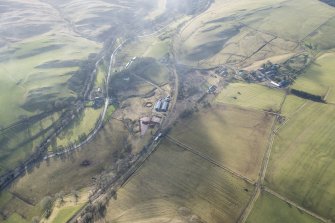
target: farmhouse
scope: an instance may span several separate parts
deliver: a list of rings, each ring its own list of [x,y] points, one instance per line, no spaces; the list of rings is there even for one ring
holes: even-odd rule
[[[93,108],[97,109],[102,107],[104,103],[104,98],[100,97],[95,97],[94,99]]]
[[[215,93],[215,92],[217,88],[215,85],[212,85],[208,88],[207,93],[212,94],[210,93]]]

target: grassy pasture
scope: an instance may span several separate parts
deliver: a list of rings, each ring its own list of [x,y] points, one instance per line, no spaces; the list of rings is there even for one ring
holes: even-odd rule
[[[179,59],[188,64],[204,67],[210,67],[224,63],[238,63],[242,66],[250,65],[257,61],[264,60],[268,58],[288,54],[294,52],[299,48],[297,42],[302,40],[333,16],[335,15],[335,10],[318,1],[309,0],[287,1],[270,1],[261,0],[256,2],[243,1],[233,2],[217,1],[213,3],[210,9],[187,24],[181,32],[180,37],[176,43]],[[317,37],[320,40],[328,38],[328,42],[323,44],[329,45],[329,38],[331,31],[324,33],[320,32]]]
[[[52,222],[53,223],[62,223],[66,222],[71,219],[72,216],[80,210],[83,206],[83,204],[79,204],[79,205],[66,208],[60,210],[58,214]]]
[[[285,202],[281,200],[266,192],[262,192],[246,222],[249,223],[284,223],[282,222],[289,223],[322,223],[316,219],[305,213],[300,212],[297,208],[291,206]]]
[[[292,88],[308,92],[312,94],[323,96],[327,96],[325,101],[331,102],[335,102],[335,69],[334,65],[335,59],[335,53],[325,53],[316,60],[306,72],[297,79]]]
[[[111,200],[108,206],[106,217],[106,221],[117,222],[165,222],[172,219],[179,222],[189,222],[193,215],[197,216],[207,222],[235,222],[248,201],[252,192],[252,186],[238,179],[233,177],[228,173],[197,156],[180,148],[173,144],[167,141],[163,141],[156,152],[155,151],[138,171],[118,192],[116,200]]]
[[[297,97],[293,95],[287,95],[285,99],[285,101],[281,109],[281,114],[287,117],[291,117],[292,116],[298,112],[301,110],[299,109],[303,109],[307,101],[307,100]]]
[[[10,195],[11,199],[5,203],[7,204],[2,207],[1,206],[2,213],[5,213],[8,217],[4,219],[0,217],[0,222],[11,222],[26,223],[31,222],[31,219],[35,216],[37,216],[41,214],[41,209],[39,205],[34,206],[29,204],[25,202],[13,195]]]
[[[335,106],[309,102],[298,112],[281,128],[276,137],[274,143],[266,177],[266,183],[270,188],[296,202],[306,208],[327,218],[335,220],[335,182],[334,178],[335,170],[335,162],[334,164],[335,155],[334,151],[335,141],[333,134],[335,130]]]
[[[93,86],[97,87],[104,88],[105,81],[106,77],[106,72],[107,72],[105,67],[104,66],[100,64],[98,67],[97,74],[95,82],[95,85]]]
[[[61,203],[59,199],[56,201],[54,207],[50,216],[48,219],[42,219],[41,223],[62,223],[66,222],[85,205],[88,201],[89,194],[90,192],[89,188],[86,188],[78,192],[78,199],[76,202],[74,195],[70,194],[64,197],[63,199],[63,203]]]
[[[281,90],[275,89],[260,85],[256,84],[238,83],[231,83],[222,90],[215,100],[216,102],[221,103],[236,105],[243,107],[255,109],[260,110],[270,110],[279,111],[281,103],[285,96],[285,92]]]
[[[31,220],[27,220],[23,218],[18,214],[14,214],[12,215],[7,219],[4,221],[2,222],[5,223],[29,223],[30,221]],[[0,221],[1,223],[1,219]]]
[[[89,186],[93,183],[92,178],[111,167],[114,153],[120,151],[123,147],[123,139],[128,136],[128,134],[121,123],[115,121],[113,124],[106,124],[104,128],[92,142],[84,146],[82,150],[65,158],[52,159],[42,163],[31,172],[18,180],[9,190],[18,194],[32,203],[37,205],[44,196],[49,195],[53,195],[63,190],[66,193],[70,193],[72,189],[80,189]],[[7,205],[12,205],[3,209],[4,211],[13,212],[17,212],[17,210],[12,208],[14,206],[9,201]],[[83,167],[80,165],[83,160],[88,160],[92,163],[87,167]],[[17,209],[21,209],[21,205],[17,205]]]
[[[56,36],[46,35],[25,40],[11,45],[9,49],[15,49],[14,53],[9,50],[1,53],[5,55],[8,54],[8,59],[0,62],[0,92],[2,96],[0,98],[1,110],[0,125],[4,127],[16,121],[20,115],[30,115],[42,108],[32,106],[30,112],[21,107],[27,100],[45,100],[45,102],[54,100],[53,97],[66,98],[75,95],[67,88],[66,83],[72,72],[78,70],[78,65],[73,64],[66,67],[61,65],[55,66],[45,65],[53,61],[76,61],[85,60],[89,54],[97,51],[100,47],[100,45],[82,38],[63,35]]]
[[[131,42],[124,46],[124,47],[118,56],[118,58],[120,58],[123,63],[129,61],[134,57],[152,57],[158,60],[160,59],[168,53],[169,49],[170,42],[170,38],[168,38],[164,40],[160,40],[160,38],[155,36],[147,36],[149,37],[145,37],[139,38]]]
[[[298,0],[296,1],[286,1],[271,7],[267,7],[261,8],[249,17],[247,17],[245,21],[252,27],[262,31],[263,32],[268,32],[277,36],[284,39],[288,39],[292,41],[300,41],[326,21],[330,18],[335,15],[335,10],[318,1],[308,0]]]
[[[264,153],[265,152],[273,118],[261,112],[256,111],[252,111],[226,106],[218,106],[218,107],[195,113],[191,116],[180,121],[175,128],[172,129],[171,136],[179,141],[204,154],[217,162],[222,164],[234,170],[251,179],[256,180],[260,168]]]
[[[169,51],[170,43],[170,39],[164,40],[163,41],[158,39],[154,42],[153,42],[151,46],[144,52],[143,56],[148,57],[152,57],[157,59],[161,58],[166,55]]]
[[[112,79],[110,83],[109,89],[110,95],[118,97],[122,99],[126,99],[130,97],[138,96],[144,96],[149,93],[153,91],[157,86],[168,82],[170,73],[168,69],[163,65],[152,58],[138,58],[132,65],[125,69],[115,74]]]
[[[308,44],[310,44],[314,47],[319,50],[329,50],[334,48],[335,46],[335,44],[331,37],[332,36],[335,34],[335,18],[333,18],[323,25],[315,32],[308,38],[307,38],[305,42]]]
[[[86,135],[90,133],[94,128],[101,114],[102,110],[102,108],[100,109],[86,108],[85,109],[79,118],[79,119],[74,122],[65,130],[58,136],[56,142],[55,147],[65,147],[69,145],[71,143],[73,143],[79,139],[78,137],[84,134]]]
[[[3,131],[0,137],[0,142],[1,146],[0,153],[0,159],[1,167],[0,173],[4,173],[6,169],[7,170],[13,168],[21,161],[25,159],[30,155],[35,152],[35,148],[42,142],[46,135],[50,134],[53,130],[52,126],[58,119],[61,114],[57,112],[50,115],[40,120],[35,123],[23,124],[8,130]]]
[[[102,171],[107,170],[111,167],[114,154],[114,152],[120,151],[123,147],[123,139],[128,136],[128,132],[124,128],[122,123],[115,121],[111,124],[106,124],[104,128],[91,143],[87,144],[82,150],[75,153],[68,157],[64,158],[52,159],[37,166],[32,172],[28,173],[17,181],[12,187],[0,194],[0,209],[10,216],[14,214],[15,219],[17,215],[24,216],[29,223],[32,217],[42,215],[39,204],[42,198],[48,195],[52,196],[60,191],[64,191],[66,193],[70,193],[73,188],[77,190],[92,185],[92,177],[99,175]],[[20,196],[34,205],[30,205],[12,196],[10,192],[16,193]],[[89,160],[92,164],[86,168],[79,165],[83,160]],[[61,218],[69,216],[74,209],[70,210],[65,210],[61,214]]]

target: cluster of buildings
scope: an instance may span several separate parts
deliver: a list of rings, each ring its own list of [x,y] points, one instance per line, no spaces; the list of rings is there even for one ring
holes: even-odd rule
[[[156,103],[155,106],[155,110],[158,112],[167,112],[169,107],[170,100],[171,100],[170,96],[167,96],[167,97],[163,99],[159,99]]]
[[[269,63],[263,65],[262,67],[255,71],[249,72],[251,73],[241,70],[238,74],[245,80],[249,82],[268,82],[269,86],[281,88],[287,86],[291,83],[283,78],[285,75],[281,73],[279,64],[272,64],[271,62],[267,62]]]
[[[95,89],[91,92],[90,99],[90,100],[92,104],[91,104],[94,109],[96,109],[100,108],[104,105],[105,101],[104,94],[102,88],[99,87]]]

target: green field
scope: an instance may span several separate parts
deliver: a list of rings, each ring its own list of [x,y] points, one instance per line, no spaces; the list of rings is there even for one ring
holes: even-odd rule
[[[36,151],[36,149],[45,138],[47,136],[53,133],[53,124],[59,119],[61,112],[56,112],[43,118],[39,119],[39,121],[33,121],[28,123],[24,123],[15,127],[2,131],[2,134],[0,136],[0,143],[1,147],[0,152],[0,162],[1,167],[0,172],[1,174],[8,170],[15,168],[20,162],[28,158],[32,154]]]
[[[106,221],[117,222],[168,222],[172,220],[179,222],[190,222],[193,214],[194,222],[197,216],[206,222],[219,223],[224,222],[228,223],[236,221],[251,195],[253,190],[252,186],[239,179],[235,178],[223,170],[203,159],[174,145],[165,140],[131,179],[122,188],[118,190],[116,200],[111,199],[107,210]]]
[[[30,222],[30,221],[23,218],[21,216],[17,214],[14,214],[12,215],[7,219],[4,221],[2,222],[5,223],[26,223]]]
[[[265,152],[273,118],[261,112],[244,110],[227,106],[217,106],[217,107],[196,113],[191,116],[180,121],[178,125],[172,129],[170,136],[198,151],[216,161],[254,180],[257,178],[260,168],[264,153]]]
[[[294,207],[266,192],[263,192],[258,199],[246,223],[284,223],[282,222],[289,223],[319,223],[322,222],[318,220],[305,213],[302,213],[301,211]]]
[[[170,73],[166,66],[158,62],[156,59],[152,58],[145,57],[136,59],[127,69],[124,69],[114,75],[110,83],[109,90],[111,96],[119,98],[120,101],[132,97],[143,97],[157,88],[161,85],[168,83],[170,75]]]
[[[301,98],[293,95],[287,95],[285,99],[285,101],[281,109],[281,114],[285,116],[286,117],[290,117],[297,113],[302,109],[303,109],[307,102],[307,100]]]
[[[317,59],[305,73],[297,79],[292,88],[304,91],[312,94],[319,95],[323,97],[326,96],[326,102],[335,102],[335,69],[334,65],[335,59],[335,53],[325,53]]]
[[[56,148],[63,148],[67,147],[70,143],[74,143],[79,140],[80,142],[79,137],[83,135],[87,136],[95,127],[98,120],[101,114],[102,110],[102,109],[85,108],[83,112],[74,123],[73,123],[65,130],[59,135],[54,146]]]
[[[66,222],[71,219],[72,216],[80,210],[83,206],[83,204],[79,204],[79,205],[71,207],[66,207],[68,208],[61,209],[55,218],[52,222],[53,223],[62,223]]]
[[[311,44],[313,48],[315,48],[318,50],[329,50],[335,48],[335,44],[333,40],[330,37],[334,35],[335,31],[335,18],[333,18],[328,21],[328,22],[324,24],[315,32],[308,38],[306,39],[306,43],[309,44]]]
[[[7,200],[5,205],[1,207],[1,211],[3,215],[1,215],[0,220],[0,222],[11,223],[29,223],[34,216],[39,216],[41,213],[41,209],[38,205],[34,206],[30,204],[25,202],[19,198],[14,195],[10,194],[9,193],[10,199],[11,200]],[[0,199],[4,199],[1,195]],[[6,216],[5,218],[2,216]]]
[[[256,84],[238,83],[231,83],[223,89],[217,97],[215,102],[222,103],[236,105],[243,107],[255,109],[260,110],[267,110],[278,111],[283,100],[285,95],[285,92],[281,90],[275,89],[260,85]]]
[[[106,76],[106,71],[104,65],[99,64],[101,65],[98,66],[97,73],[97,74],[95,82],[94,87],[98,88],[99,87],[103,89],[104,89],[105,82]]]
[[[270,188],[296,202],[306,208],[327,218],[335,220],[335,182],[334,177],[335,171],[334,154],[335,141],[333,134],[335,130],[335,106],[309,102],[305,107],[295,114],[280,130],[275,140],[273,147],[266,178],[266,183]]]
[[[15,53],[8,54],[8,60],[0,61],[0,68],[2,75],[0,75],[0,96],[1,111],[0,125],[4,127],[16,121],[22,115],[27,115],[29,116],[42,110],[48,110],[44,107],[56,100],[64,100],[69,97],[74,97],[75,95],[72,91],[68,89],[66,83],[74,71],[78,70],[79,64],[75,61],[86,60],[89,54],[97,51],[100,47],[100,45],[82,38],[76,38],[66,35],[55,36],[51,35],[44,35],[13,44],[9,49],[15,49]],[[56,64],[57,62],[71,62],[68,66]],[[11,51],[0,52],[5,55]]]
[[[212,4],[209,10],[191,21],[180,31],[180,37],[176,43],[178,59],[190,65],[205,67],[213,67],[225,63],[239,64],[243,66],[250,65],[257,61],[268,60],[274,57],[287,55],[293,52],[298,52],[299,47],[297,43],[303,40],[316,30],[320,26],[335,15],[334,9],[318,1],[311,0],[283,1],[285,0],[268,1],[264,0],[255,2],[245,1],[232,2],[218,1]],[[331,46],[331,40],[330,36],[334,35],[333,29],[328,29],[327,32],[319,34],[313,41],[317,44],[324,44],[326,48]],[[323,39],[327,42],[322,43]]]
[[[4,212],[10,215],[16,213],[27,217],[29,223],[32,217],[41,215],[38,204],[43,197],[49,195],[53,195],[63,190],[66,193],[70,193],[72,189],[80,189],[89,186],[93,184],[92,177],[95,177],[105,170],[109,170],[113,164],[114,153],[123,150],[123,139],[128,136],[128,132],[123,128],[123,124],[116,121],[112,124],[106,124],[104,128],[92,142],[84,146],[80,152],[74,153],[70,156],[65,158],[52,159],[47,162],[43,162],[35,168],[33,172],[28,173],[17,181],[9,190],[19,195],[36,206],[29,205],[17,199],[12,199],[10,194],[6,193],[0,195],[0,209]],[[89,160],[92,164],[86,168],[80,165],[83,160]]]

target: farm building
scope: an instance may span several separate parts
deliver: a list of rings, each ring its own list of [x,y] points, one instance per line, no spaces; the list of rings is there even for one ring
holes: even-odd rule
[[[277,83],[273,81],[270,82],[272,86],[276,87],[280,87],[280,84]]]
[[[103,106],[104,104],[104,98],[99,97],[95,97],[93,105],[93,108],[97,109]]]
[[[158,100],[155,105],[155,110],[158,112],[167,112],[169,107],[170,98],[169,96],[163,99]]]
[[[160,111],[163,112],[167,112],[169,106],[169,102],[168,101],[164,101],[161,107]]]
[[[162,102],[161,100],[160,100],[156,102],[155,106],[155,110],[158,112],[159,112],[161,108]]]
[[[217,88],[215,85],[212,85],[208,88],[207,93],[209,93],[210,94],[215,92]]]

